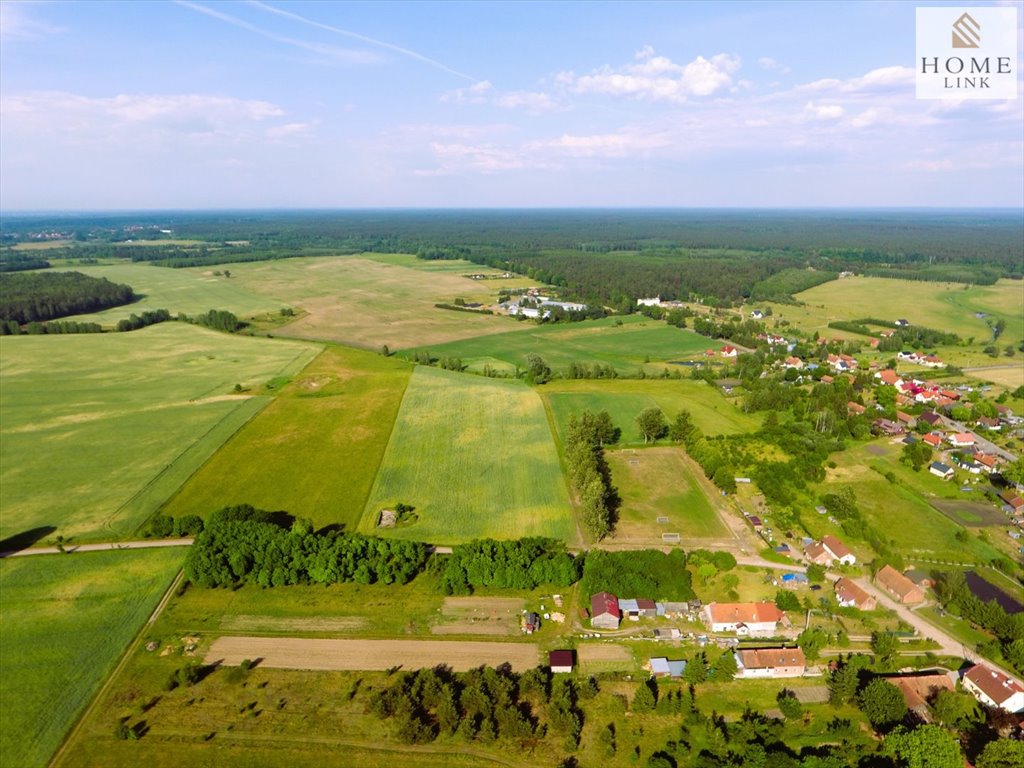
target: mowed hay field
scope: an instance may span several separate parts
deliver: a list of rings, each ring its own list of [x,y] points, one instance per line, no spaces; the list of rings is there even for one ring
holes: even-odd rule
[[[77,717],[116,664],[119,657],[168,588],[185,555],[181,548],[8,558],[0,561],[0,763],[21,768],[46,765]]]
[[[717,390],[703,381],[683,380],[642,380],[630,379],[592,380],[556,380],[544,385],[539,390],[550,408],[560,437],[564,438],[569,416],[588,410],[596,413],[607,409],[615,425],[621,429],[621,443],[643,443],[643,438],[635,419],[645,408],[656,407],[662,410],[670,423],[683,408],[690,412],[694,423],[708,435],[734,434],[757,430],[761,418],[744,413],[737,406],[738,400],[727,399]]]
[[[412,370],[408,363],[365,351],[340,347],[328,347],[281,391],[277,398],[233,437],[170,499],[163,512],[172,515],[197,514],[204,516],[221,507],[245,502],[267,510],[283,510],[312,520],[315,525],[342,524],[351,531],[357,525],[379,467]]]
[[[192,316],[213,309],[228,310],[242,318],[268,312],[276,312],[287,305],[274,299],[248,290],[237,279],[213,275],[214,271],[227,269],[233,273],[235,265],[189,269],[173,269],[142,263],[126,263],[114,265],[87,265],[70,267],[70,271],[78,271],[93,277],[106,278],[116,283],[129,284],[141,299],[134,303],[96,313],[75,316],[71,319],[99,323],[106,326],[114,326],[119,320],[144,311],[165,308],[174,315],[181,313]]]
[[[543,406],[537,394],[521,382],[494,380],[427,367],[417,367],[409,384],[376,481],[360,525],[360,530],[448,545],[480,537],[507,539],[528,536],[548,536],[568,540],[576,534],[567,489]],[[376,529],[379,510],[394,507],[398,502],[413,505],[419,521],[406,527]]]
[[[648,361],[669,361],[690,356],[720,344],[692,332],[641,316],[631,316],[623,318],[611,318],[567,324],[539,325],[531,321],[513,321],[515,330],[500,335],[469,339],[449,344],[419,347],[437,358],[458,357],[472,370],[482,370],[485,364],[510,369],[526,367],[528,355],[537,354],[557,373],[574,363],[610,365],[620,371],[634,373]],[[649,368],[652,373],[663,366]]]
[[[1024,288],[1020,281],[1002,280],[991,286],[971,286],[955,283],[942,283],[867,277],[851,277],[822,284],[796,295],[803,306],[774,305],[774,319],[786,319],[807,332],[818,331],[823,335],[840,335],[827,328],[827,322],[871,317],[893,321],[903,317],[913,324],[958,334],[963,340],[973,336],[977,343],[987,343],[991,338],[991,330],[985,319],[976,317],[976,312],[1007,320],[1006,328],[999,340],[998,345],[1017,344],[1024,338]]]
[[[494,303],[500,288],[525,287],[532,284],[520,278],[485,280],[473,280],[463,275],[480,272],[494,274],[495,270],[462,261],[423,261],[409,255],[367,254],[359,256],[313,257],[231,265],[232,281],[236,280],[250,290],[305,310],[306,314],[274,333],[281,335],[334,341],[376,350],[385,344],[392,350],[514,330],[516,326],[513,320],[497,315],[479,315],[436,308],[434,303],[452,303],[457,296],[469,302]]]
[[[605,455],[612,473],[612,482],[618,489],[622,502],[612,542],[633,542],[660,545],[662,533],[678,533],[682,539],[706,538],[727,540],[731,535],[716,513],[694,471],[701,471],[688,462],[681,447],[658,447],[643,449],[607,450]],[[668,518],[665,523],[658,523],[658,517]]]
[[[133,532],[229,437],[268,402],[268,398],[231,395],[235,384],[256,388],[273,377],[302,368],[320,348],[306,343],[237,337],[171,321],[129,333],[8,337],[0,337],[0,539],[41,527],[78,541],[127,535]]]

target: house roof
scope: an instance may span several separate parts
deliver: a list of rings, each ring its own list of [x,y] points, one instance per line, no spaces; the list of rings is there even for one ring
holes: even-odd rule
[[[654,657],[649,660],[651,670],[653,674],[664,674],[673,677],[681,677],[686,666],[686,660],[669,660],[664,657]]]
[[[884,369],[877,374],[877,377],[881,380],[883,384],[894,386],[902,378],[893,369]]]
[[[650,599],[643,598],[639,598],[635,600],[637,605],[640,610],[656,610],[657,606],[655,601]]]
[[[549,653],[549,666],[554,667],[570,667],[574,666],[574,652],[571,650],[554,650]]]
[[[832,557],[821,542],[814,542],[805,548],[804,552],[809,559],[816,561],[823,557],[831,559]]]
[[[888,565],[879,570],[875,577],[876,582],[889,591],[899,596],[902,601],[911,591],[920,591],[918,587],[909,579]]]
[[[618,601],[618,607],[620,611],[624,613],[631,612],[635,613],[639,611],[639,607],[636,599],[624,599],[620,598]]]
[[[1000,499],[1001,499],[1015,509],[1024,507],[1024,499],[1012,489],[1010,490],[1006,490],[999,494]]]
[[[949,466],[941,462],[933,462],[929,465],[929,469],[938,472],[942,474],[946,474],[952,471],[952,467]]]
[[[600,592],[591,596],[591,616],[594,617],[604,614],[610,614],[617,618],[621,618],[618,601],[616,597],[610,593],[606,592]]]
[[[933,434],[927,434],[922,438],[924,442],[935,447],[941,443],[941,437],[937,435]]]
[[[742,650],[738,652],[739,659],[745,669],[766,669],[793,666],[806,666],[805,655],[800,647],[790,649],[786,648],[773,648]]]
[[[967,433],[957,433],[950,437],[950,442],[964,444],[973,444],[975,441],[974,435]]]
[[[914,420],[914,417],[902,411],[896,411],[897,421],[910,423],[909,422]]]
[[[912,568],[905,571],[904,575],[914,583],[920,586],[924,585],[926,581],[929,583],[933,580],[926,570]]]
[[[713,603],[708,606],[713,623],[756,623],[777,622],[784,617],[784,613],[772,603]]]
[[[845,557],[853,554],[847,546],[836,537],[830,534],[826,534],[822,539],[822,544],[837,558]]]
[[[921,414],[919,418],[932,425],[941,420],[941,416],[931,411],[926,411]]]
[[[901,690],[908,709],[915,710],[928,706],[927,700],[935,695],[940,690],[954,690],[953,683],[946,674],[926,674],[922,675],[903,675],[884,678]]]
[[[865,411],[865,407],[855,402],[849,401],[847,405],[849,411],[859,414],[863,414]]]
[[[850,579],[843,577],[835,582],[834,589],[836,596],[843,602],[853,602],[858,606],[862,605],[870,599],[870,595],[858,585]]]
[[[1001,704],[1016,694],[1024,692],[1024,687],[1004,674],[985,665],[979,664],[971,668],[964,676],[972,682],[997,704]]]

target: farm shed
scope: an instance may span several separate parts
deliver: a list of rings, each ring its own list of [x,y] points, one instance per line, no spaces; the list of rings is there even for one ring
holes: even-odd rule
[[[563,673],[572,673],[575,662],[574,650],[554,650],[549,653],[549,665],[552,672],[556,674]]]

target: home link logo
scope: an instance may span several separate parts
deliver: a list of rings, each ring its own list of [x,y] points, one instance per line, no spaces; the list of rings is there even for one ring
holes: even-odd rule
[[[1015,99],[1018,91],[1017,55],[1017,9],[1013,7],[920,8],[916,8],[916,96],[923,99]]]
[[[953,48],[963,48],[974,49],[979,47],[980,37],[980,26],[975,19],[965,12],[960,17],[953,25],[952,38],[952,44]]]

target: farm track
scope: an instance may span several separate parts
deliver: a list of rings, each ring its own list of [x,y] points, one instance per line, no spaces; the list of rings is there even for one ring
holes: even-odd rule
[[[195,539],[189,538],[179,538],[175,539],[165,539],[107,542],[65,546],[63,550],[57,547],[48,547],[34,548],[0,553],[0,558],[31,556],[36,555],[69,554],[99,551],[140,549],[191,546]]]

